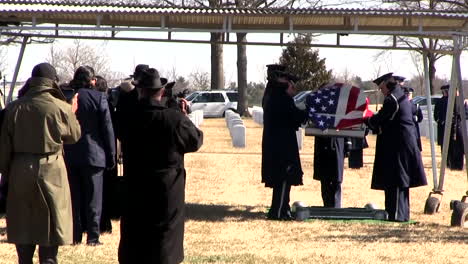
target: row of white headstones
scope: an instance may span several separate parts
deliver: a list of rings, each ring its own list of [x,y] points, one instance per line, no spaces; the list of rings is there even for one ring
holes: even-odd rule
[[[232,141],[233,146],[236,147],[242,148],[246,147],[246,128],[242,119],[239,114],[231,110],[227,110],[225,113],[225,119],[227,127],[229,130]]]
[[[197,111],[192,111],[188,116],[190,120],[194,123],[197,128],[203,123],[203,110],[195,110]]]

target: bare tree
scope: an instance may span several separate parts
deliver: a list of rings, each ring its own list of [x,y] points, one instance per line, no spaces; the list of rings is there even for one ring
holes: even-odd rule
[[[397,36],[397,42],[399,43],[414,48],[418,48],[418,51],[421,55],[426,54],[428,59],[428,68],[431,94],[434,93],[434,82],[436,78],[436,62],[442,57],[447,54],[437,52],[451,50],[452,46],[451,42],[446,40],[429,38],[430,39],[419,38],[403,37]],[[429,0],[427,1],[395,1],[395,4],[400,7],[411,9],[418,9],[443,10],[447,10],[468,11],[468,0]]]
[[[72,45],[63,47],[57,47],[56,43],[52,44],[50,49],[48,58],[46,60],[56,68],[59,78],[63,83],[72,79],[75,71],[79,67],[85,65],[90,66],[95,70],[96,74],[103,76],[107,81],[110,87],[117,85],[124,76],[123,73],[114,72],[110,70],[110,63],[105,51],[105,44],[101,46],[90,45],[84,41],[78,39],[73,41]]]
[[[201,71],[200,69],[196,69],[190,74],[189,79],[190,77],[190,83],[192,84],[192,88],[195,90],[206,90],[209,88],[210,84],[209,73]]]

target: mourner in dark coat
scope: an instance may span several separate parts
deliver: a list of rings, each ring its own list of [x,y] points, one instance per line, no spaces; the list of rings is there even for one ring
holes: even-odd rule
[[[138,84],[142,90],[142,99],[132,112],[132,119],[130,125],[123,135],[123,140],[128,142],[127,157],[126,181],[127,193],[121,220],[121,235],[119,247],[119,262],[128,264],[141,263],[148,263],[169,264],[182,262],[184,258],[183,242],[184,236],[185,206],[185,183],[186,173],[184,167],[184,153],[197,151],[201,147],[203,140],[203,135],[190,120],[182,110],[186,109],[183,102],[182,109],[169,108],[162,104],[161,100],[164,89],[158,73],[155,69],[147,69]]]
[[[461,120],[461,116],[459,110],[457,106],[457,102],[455,100],[454,110],[451,129],[450,131],[449,144],[447,156],[447,168],[454,170],[463,170],[463,161],[464,155]],[[434,110],[434,118],[437,123],[437,141],[440,146],[442,152],[443,145],[443,141],[446,118],[447,109],[448,105],[448,95],[449,85],[445,85],[441,87],[443,95],[441,99],[436,103]]]
[[[74,243],[77,244],[81,243],[83,233],[85,229],[87,233],[87,245],[99,245],[100,227],[101,214],[102,210],[103,178],[104,169],[112,169],[115,165],[115,138],[106,95],[99,91],[93,90],[95,78],[93,69],[85,66],[81,66],[76,71],[70,85],[78,93],[78,106],[77,117],[80,123],[82,130],[82,135],[79,141],[75,144],[66,146],[65,151],[65,158],[69,175],[71,190],[73,207],[74,227]]]
[[[271,88],[268,96],[264,98],[264,125],[262,141],[262,181],[266,187],[273,187],[272,204],[268,216],[269,219],[290,219],[289,193],[292,185],[302,185],[302,177],[303,173],[301,165],[296,135],[296,131],[307,118],[306,112],[298,109],[295,105],[292,97],[295,92],[293,76],[287,75],[268,80]]]
[[[118,165],[104,171],[103,176],[102,208],[100,224],[100,233],[112,233],[112,225],[111,220],[113,204],[118,200],[116,196],[113,195],[114,185],[117,180]],[[95,89],[101,92],[107,96],[107,100],[109,108],[109,111],[112,123],[113,125],[115,112],[108,95],[110,90],[107,84],[106,79],[101,76],[96,75],[96,80]],[[114,143],[117,149],[117,141],[114,136]],[[116,152],[113,160],[117,160],[117,151]],[[115,136],[115,128],[114,131],[113,129]]]
[[[341,184],[343,180],[345,149],[345,138],[341,137],[328,137],[316,136],[314,144],[314,171],[313,178],[316,180],[320,180],[321,184],[321,193],[324,207],[341,208],[342,194]]]
[[[416,129],[417,135],[416,133],[417,139],[418,147],[421,152],[422,150],[422,146],[420,132],[419,123],[421,123],[423,119],[423,116],[422,111],[419,105],[420,104],[414,104],[412,101],[414,89],[410,87],[402,87],[405,94],[408,98],[412,104],[411,105],[412,109],[413,121]]]
[[[376,144],[375,156],[371,188],[385,191],[385,208],[389,215],[389,220],[396,221],[409,221],[410,215],[409,188],[426,185],[427,181],[422,162],[421,153],[418,149],[416,135],[416,129],[414,125],[411,104],[399,86],[393,78],[391,73],[379,77],[374,81],[385,96],[384,103],[378,113],[369,118],[364,119],[365,123],[378,134]]]

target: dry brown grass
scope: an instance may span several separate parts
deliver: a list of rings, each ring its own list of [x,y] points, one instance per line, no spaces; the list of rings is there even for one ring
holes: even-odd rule
[[[246,119],[248,141],[245,149],[233,148],[223,119],[207,119],[202,126],[205,136],[205,143],[200,151],[186,156],[187,180],[186,192],[187,216],[185,239],[186,263],[395,263],[467,263],[468,233],[467,229],[453,228],[449,226],[451,212],[448,204],[451,199],[460,199],[468,186],[465,172],[448,171],[443,199],[439,213],[429,216],[422,213],[425,201],[432,187],[432,178],[429,141],[424,141],[424,162],[430,185],[411,190],[411,216],[418,224],[409,225],[389,223],[377,224],[331,221],[288,222],[270,221],[265,220],[265,214],[271,198],[271,189],[264,188],[260,181],[261,147],[262,127]],[[370,147],[364,151],[365,168],[357,170],[346,169],[343,187],[343,206],[348,207],[360,207],[370,201],[383,208],[383,192],[370,190],[370,183],[375,141],[375,136],[369,136]],[[59,255],[61,263],[117,263],[117,249],[119,237],[119,221],[114,221],[114,234],[101,236],[105,245],[100,247],[72,246],[61,247]],[[318,181],[312,180],[313,152],[313,137],[306,137],[301,155],[304,172],[304,186],[292,187],[291,201],[300,200],[310,205],[321,205],[320,188]],[[5,243],[5,221],[0,219],[0,263],[16,263],[16,253],[13,246]]]

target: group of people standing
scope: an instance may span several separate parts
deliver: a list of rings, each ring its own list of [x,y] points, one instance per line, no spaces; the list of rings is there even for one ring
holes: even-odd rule
[[[427,181],[422,162],[420,147],[418,143],[417,122],[414,117],[413,107],[407,96],[394,75],[390,73],[377,78],[374,82],[385,97],[382,107],[376,114],[362,118],[364,124],[377,135],[376,149],[371,188],[385,191],[385,208],[391,221],[409,221],[410,217],[409,205],[409,188],[426,185]],[[268,65],[268,81],[263,99],[264,119],[264,125],[262,145],[262,181],[266,187],[273,188],[272,202],[268,215],[268,219],[279,220],[291,220],[291,209],[289,203],[289,194],[291,186],[303,184],[302,179],[303,172],[301,166],[295,131],[308,119],[307,111],[298,110],[293,101],[296,77],[286,72],[286,67],[281,65]],[[316,136],[314,145],[314,179],[321,181],[321,193],[324,206],[341,208],[341,184],[343,180],[344,160],[350,149],[344,137],[332,137]],[[362,157],[353,159],[352,167],[359,168],[362,164]],[[367,143],[361,140],[358,156]]]
[[[203,142],[203,134],[188,118],[184,98],[174,104],[173,99],[164,97],[167,79],[160,77],[157,70],[146,65],[138,65],[131,80],[106,93],[107,84],[104,79],[96,75],[90,66],[81,66],[76,70],[73,78],[67,85],[59,87],[56,69],[48,63],[40,63],[33,68],[31,76],[19,93],[19,98],[11,103],[1,112],[2,126],[0,134],[0,172],[2,176],[2,186],[8,185],[7,202],[7,229],[8,241],[16,245],[19,263],[31,263],[35,248],[39,245],[39,263],[57,263],[58,246],[69,244],[81,244],[83,231],[87,233],[86,245],[101,245],[100,237],[102,214],[104,175],[116,168],[116,137],[121,142],[124,155],[124,197],[121,212],[121,238],[119,248],[119,263],[179,263],[184,259],[183,250],[185,186],[184,154],[198,150]],[[148,202],[152,204],[152,209],[147,207]],[[144,232],[146,239],[141,237]]]

